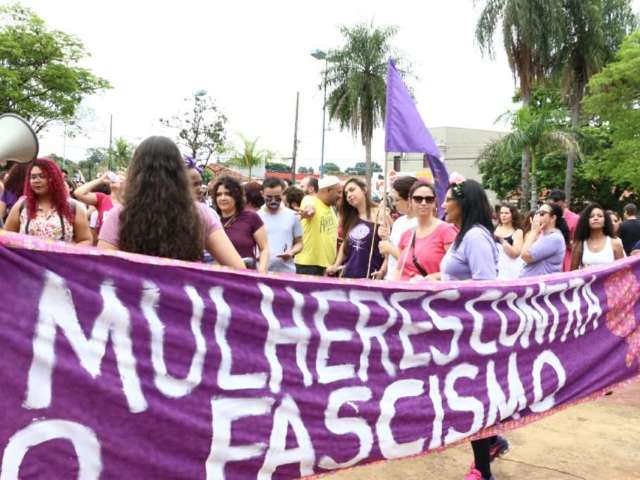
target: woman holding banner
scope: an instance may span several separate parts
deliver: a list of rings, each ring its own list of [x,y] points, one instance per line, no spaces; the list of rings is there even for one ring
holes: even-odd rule
[[[379,242],[378,227],[381,220],[380,215],[384,213],[373,202],[364,182],[356,178],[351,178],[343,185],[342,200],[340,207],[340,224],[344,240],[341,245],[334,265],[327,268],[327,275],[334,275],[342,270],[342,276],[346,278],[382,278],[383,273],[381,269],[384,259],[379,250]]]
[[[127,173],[127,185],[122,205],[115,205],[106,216],[99,237],[98,248],[120,250],[130,252],[189,261],[201,261],[205,247],[220,264],[243,270],[244,264],[222,228],[220,222],[204,203],[196,202],[193,196],[182,156],[176,144],[166,137],[155,136],[145,139],[136,149]]]
[[[499,252],[493,233],[492,212],[487,196],[482,186],[474,180],[466,180],[449,185],[444,205],[446,221],[457,226],[459,230],[454,243],[443,258],[440,267],[442,280],[488,280],[497,278]],[[474,463],[464,480],[489,480],[494,478],[491,473],[490,463],[496,457],[505,453],[509,447],[507,440],[498,436],[492,436],[471,442],[474,455]]]
[[[589,205],[581,212],[574,235],[571,270],[575,270],[595,265],[602,265],[610,263],[625,256],[623,245],[620,239],[615,237],[613,224],[611,218],[600,205],[594,203]]]
[[[399,243],[401,252],[397,266],[395,279],[400,280],[424,279],[435,280],[440,279],[440,263],[446,252],[455,239],[457,232],[454,226],[438,219],[434,213],[437,197],[433,185],[419,180],[410,188],[409,195],[411,208],[416,215],[417,221],[417,227],[404,232]]]
[[[5,229],[11,231],[46,239],[88,245],[92,245],[92,237],[90,232],[85,208],[78,202],[70,197],[60,169],[55,162],[47,158],[38,158],[29,165],[24,191],[24,197],[17,201],[12,208],[6,222]]]
[[[540,207],[533,218],[531,230],[525,240],[522,250],[521,258],[526,264],[520,274],[520,278],[536,276],[562,272],[564,258],[569,240],[569,228],[563,217],[563,209],[556,203],[546,203]]]

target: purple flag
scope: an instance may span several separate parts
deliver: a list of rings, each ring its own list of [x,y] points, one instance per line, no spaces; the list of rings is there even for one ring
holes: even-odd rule
[[[391,59],[388,63],[386,94],[385,135],[385,151],[403,153],[422,153],[426,155],[435,183],[439,202],[437,203],[439,208],[444,199],[448,182],[448,174],[445,166],[441,159],[441,154],[419,113],[411,96]]]
[[[294,479],[375,461],[417,455],[526,424],[576,402],[586,401],[640,377],[640,258],[627,258],[604,267],[511,282],[428,282],[424,284],[326,279],[237,272],[191,263],[45,242],[0,231],[0,479]]]

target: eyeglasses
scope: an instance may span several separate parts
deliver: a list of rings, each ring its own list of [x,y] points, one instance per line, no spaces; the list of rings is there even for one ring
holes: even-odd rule
[[[265,195],[264,198],[265,201],[269,202],[274,201],[278,202],[282,201],[282,197],[279,195],[272,196],[270,195]]]
[[[435,197],[433,196],[426,196],[414,195],[413,197],[412,195],[412,200],[416,203],[420,204],[425,203],[430,204],[435,202]]]
[[[542,216],[550,214],[551,213],[545,210],[538,210],[536,213],[536,215]]]

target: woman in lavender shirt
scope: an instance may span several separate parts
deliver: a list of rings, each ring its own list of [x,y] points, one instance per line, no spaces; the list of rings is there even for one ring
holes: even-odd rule
[[[479,183],[473,180],[466,180],[460,183],[449,185],[444,205],[447,222],[457,225],[459,232],[455,241],[442,260],[440,268],[443,280],[485,280],[497,278],[499,250],[493,234],[492,211],[484,189]],[[477,480],[494,479],[491,473],[490,462],[496,457],[506,452],[509,447],[507,440],[498,436],[492,436],[471,442],[474,455],[474,463],[464,480]]]
[[[563,262],[569,238],[569,229],[560,206],[556,204],[547,203],[540,207],[533,218],[531,230],[525,241],[522,249],[521,258],[526,264],[520,274],[520,278],[563,272]]]

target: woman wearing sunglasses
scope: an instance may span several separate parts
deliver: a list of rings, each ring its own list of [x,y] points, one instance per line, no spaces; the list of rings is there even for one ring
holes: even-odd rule
[[[498,271],[498,247],[493,233],[492,212],[487,196],[482,186],[473,179],[449,185],[444,205],[446,216],[446,221],[457,226],[459,230],[454,243],[442,260],[440,268],[443,280],[456,280],[460,281],[496,279]],[[490,436],[477,440],[473,440],[471,444],[474,456],[474,462],[464,480],[488,480],[494,478],[491,473],[490,463],[496,457],[506,452],[509,447],[507,440],[498,436]]]
[[[457,234],[455,227],[438,219],[435,214],[436,196],[434,186],[425,182],[415,182],[409,192],[410,206],[417,220],[417,227],[407,230],[400,239],[399,246],[401,252],[397,266],[395,279],[400,280],[424,279],[435,280],[440,279],[440,263],[449,247],[453,242]]]
[[[562,208],[558,204],[546,203],[540,207],[533,218],[531,230],[523,245],[521,257],[526,264],[520,274],[520,278],[563,272],[563,262],[567,246],[569,242],[569,228],[563,216]]]

